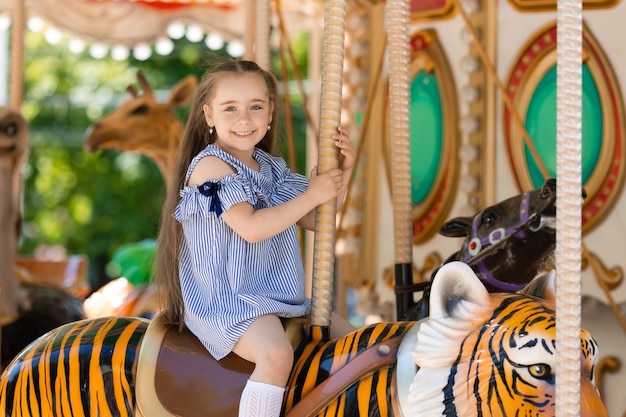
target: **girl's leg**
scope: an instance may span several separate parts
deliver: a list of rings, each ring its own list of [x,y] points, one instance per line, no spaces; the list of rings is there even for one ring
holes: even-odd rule
[[[239,417],[272,417],[280,415],[285,388],[293,363],[293,349],[285,334],[282,324],[277,316],[267,315],[256,319],[236,344],[233,350],[236,354],[249,361],[255,363],[255,368],[242,394],[239,413]]]

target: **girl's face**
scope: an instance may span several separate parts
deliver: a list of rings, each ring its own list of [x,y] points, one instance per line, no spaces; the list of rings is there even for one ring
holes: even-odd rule
[[[249,73],[247,74],[225,75],[216,83],[216,90],[212,100],[203,106],[205,118],[209,126],[213,126],[217,135],[216,145],[235,156],[241,152],[253,151],[255,145],[261,141],[267,132],[272,115],[273,105],[269,100],[268,91],[265,81],[260,74]]]

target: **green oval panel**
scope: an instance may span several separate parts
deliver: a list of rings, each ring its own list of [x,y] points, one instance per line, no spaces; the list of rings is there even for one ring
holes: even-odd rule
[[[538,84],[529,103],[526,119],[526,128],[546,169],[551,177],[556,177],[556,92],[557,88],[556,79],[556,65],[542,78]],[[598,91],[592,75],[587,65],[583,65],[582,78],[582,182],[586,182],[593,172],[598,162],[602,146],[603,127],[602,118],[602,108]],[[535,187],[539,187],[544,183],[544,179],[531,153],[525,144],[524,148],[528,171],[532,182]]]
[[[434,186],[441,163],[443,145],[442,140],[442,118],[441,97],[435,76],[425,72],[419,72],[411,82],[410,126],[411,178],[412,192],[412,204],[418,205],[424,202]]]

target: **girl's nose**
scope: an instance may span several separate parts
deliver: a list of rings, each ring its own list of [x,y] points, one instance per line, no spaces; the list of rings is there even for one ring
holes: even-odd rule
[[[246,121],[246,122],[250,120],[250,115],[248,111],[241,111],[240,113],[239,111],[239,116],[238,121]]]

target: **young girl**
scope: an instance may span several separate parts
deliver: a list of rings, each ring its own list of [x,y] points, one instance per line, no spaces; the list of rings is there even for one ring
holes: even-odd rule
[[[306,315],[310,309],[310,300],[306,298],[303,264],[295,224],[313,230],[316,206],[341,196],[354,160],[352,144],[346,130],[340,126],[334,138],[341,155],[340,167],[318,175],[315,169],[310,180],[289,170],[284,160],[272,155],[278,128],[278,92],[276,78],[253,62],[240,60],[220,63],[205,75],[196,95],[178,157],[173,186],[165,204],[158,242],[157,278],[164,287],[168,300],[162,315],[168,324],[188,327],[217,360],[232,352],[256,365],[242,394],[238,416],[279,416],[286,384],[293,364],[293,350],[279,319]]]

